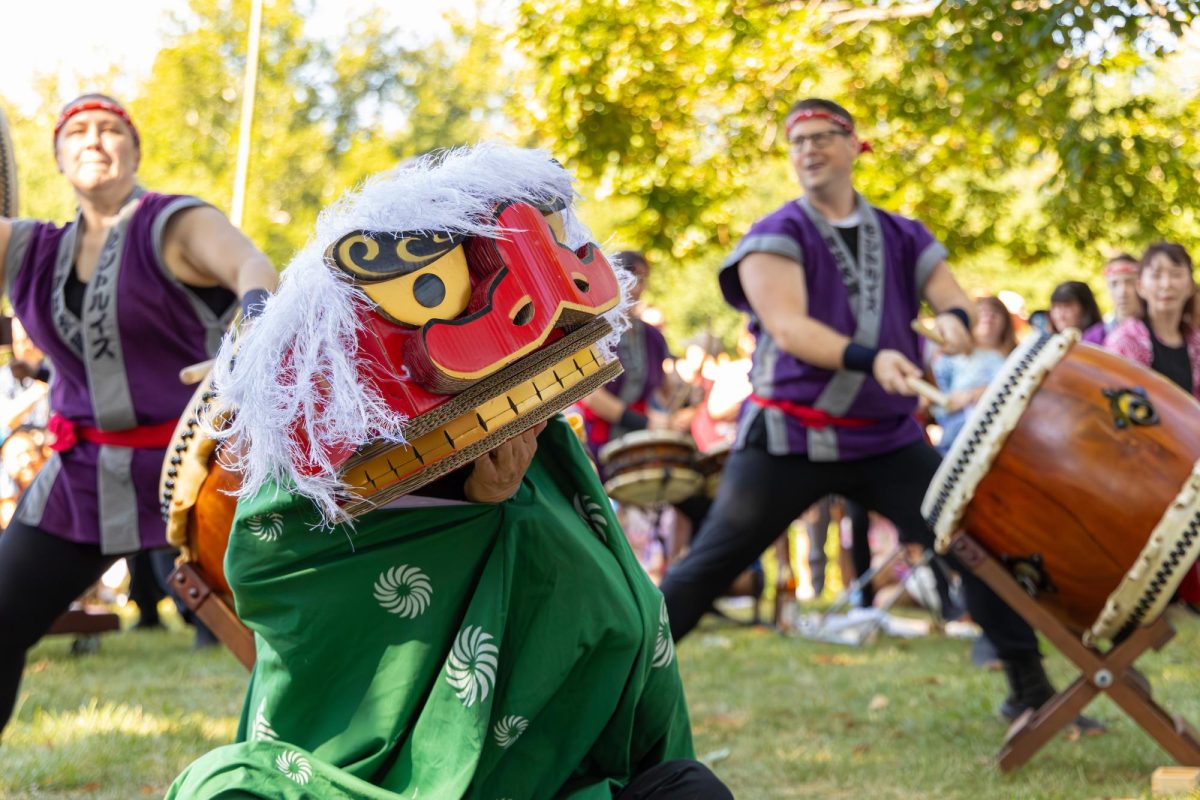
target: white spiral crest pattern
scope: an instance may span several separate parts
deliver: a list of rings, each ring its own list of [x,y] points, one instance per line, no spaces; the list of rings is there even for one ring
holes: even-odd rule
[[[383,608],[393,614],[412,619],[423,613],[429,605],[432,594],[432,585],[429,577],[417,567],[406,565],[400,565],[382,573],[374,584],[374,596]]]
[[[675,650],[671,633],[668,614],[664,598],[662,602],[657,629],[654,654],[651,667],[660,668],[668,666],[674,658]]]
[[[529,726],[529,719],[516,715],[508,715],[497,722],[493,730],[494,739],[501,748],[507,748],[512,745]]]
[[[246,523],[247,530],[254,536],[262,541],[273,542],[279,539],[284,529],[284,518],[282,514],[274,512],[257,515],[247,518]]]
[[[250,739],[253,741],[279,741],[278,735],[270,724],[265,715],[265,708],[266,702],[265,698],[261,703],[256,713],[251,731]]]
[[[486,699],[495,681],[498,662],[499,647],[491,642],[493,637],[478,626],[467,626],[457,636],[447,661],[447,680],[464,706],[469,707]]]
[[[575,509],[580,516],[605,543],[607,543],[607,533],[608,521],[603,512],[603,507],[589,496],[576,494],[573,503]]]
[[[276,757],[275,764],[281,773],[298,784],[303,785],[308,783],[312,775],[312,768],[308,760],[299,753],[294,751],[287,751]]]

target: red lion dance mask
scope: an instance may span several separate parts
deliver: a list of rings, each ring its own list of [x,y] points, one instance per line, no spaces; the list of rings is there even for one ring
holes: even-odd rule
[[[541,152],[487,145],[430,157],[376,179],[322,213],[314,242],[295,258],[261,317],[235,342],[229,339],[218,358],[213,381],[226,407],[234,409],[230,426],[217,435],[239,441],[235,467],[242,475],[242,495],[255,491],[267,480],[282,480],[315,500],[328,520],[355,516],[385,504],[470,461],[562,409],[620,374],[612,349],[623,322],[622,285],[608,261],[573,215],[571,176]]]

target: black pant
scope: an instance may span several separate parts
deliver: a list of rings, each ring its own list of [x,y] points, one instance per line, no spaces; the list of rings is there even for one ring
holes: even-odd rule
[[[868,510],[860,504],[847,500],[844,506],[844,512],[851,522],[852,540],[851,556],[856,579],[870,570],[872,559],[869,538],[870,523]],[[868,581],[861,589],[861,607],[868,608],[873,607],[874,593],[872,583]]]
[[[661,763],[635,776],[630,783],[616,796],[616,800],[733,800],[733,794],[709,769],[699,762],[685,759],[679,759]]]
[[[116,557],[102,554],[98,546],[74,543],[14,520],[0,538],[0,733],[7,724],[13,711],[28,650],[48,631],[54,620],[116,561]]]
[[[129,599],[139,607],[139,626],[156,626],[161,624],[157,604],[166,594],[158,577],[153,555],[154,551],[144,550],[125,558],[129,572]]]
[[[718,496],[692,551],[667,573],[661,588],[666,599],[673,636],[677,640],[690,632],[716,596],[808,507],[827,494],[839,494],[889,518],[905,538],[932,548],[934,536],[919,512],[922,499],[941,460],[938,453],[922,441],[887,454],[853,461],[813,462],[803,455],[774,456],[755,444],[732,453],[723,471]],[[1037,653],[1037,638],[1030,626],[969,570],[961,570],[967,609],[997,647],[1002,659],[1018,658]]]

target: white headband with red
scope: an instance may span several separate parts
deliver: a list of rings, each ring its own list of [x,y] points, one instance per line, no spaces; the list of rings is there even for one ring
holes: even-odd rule
[[[54,127],[54,140],[57,144],[57,136],[70,118],[79,113],[90,110],[102,110],[116,115],[129,127],[136,145],[140,146],[140,138],[136,127],[133,123],[129,114],[122,106],[110,100],[94,96],[85,96],[76,100],[63,110]]]
[[[793,127],[799,122],[810,119],[826,119],[849,133],[854,134],[855,130],[853,122],[845,116],[817,108],[803,108],[795,111],[786,118],[785,125],[785,131],[790,140]],[[870,152],[874,149],[868,141],[863,140],[860,143],[859,152]]]

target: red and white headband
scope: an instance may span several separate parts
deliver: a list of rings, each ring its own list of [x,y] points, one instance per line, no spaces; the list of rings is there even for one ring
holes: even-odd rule
[[[826,119],[851,134],[855,134],[855,128],[853,122],[845,116],[817,108],[798,109],[788,116],[785,122],[785,131],[790,140],[793,127],[799,122],[810,119]],[[870,152],[874,149],[868,141],[863,140],[860,143],[859,152]]]
[[[136,127],[127,111],[119,104],[114,101],[94,96],[85,95],[73,102],[64,109],[57,121],[54,128],[54,141],[57,145],[57,136],[70,118],[79,113],[90,110],[102,110],[114,114],[124,122],[131,130],[135,145],[140,146],[140,138]]]

